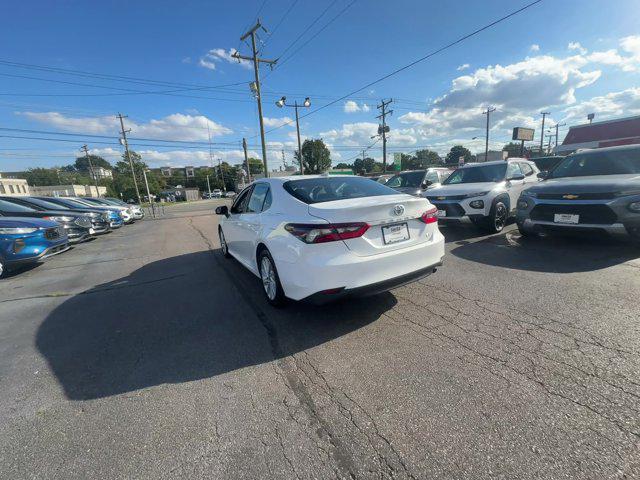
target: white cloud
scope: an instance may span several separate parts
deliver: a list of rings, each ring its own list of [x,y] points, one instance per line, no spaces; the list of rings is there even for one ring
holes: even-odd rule
[[[244,160],[244,153],[242,149],[234,150],[214,150],[210,156],[209,150],[170,150],[162,151],[149,149],[145,150],[137,148],[136,152],[140,154],[143,160],[151,167],[170,166],[183,166],[187,165],[200,166],[211,166],[211,157],[214,157],[214,164],[217,164],[217,159],[230,164],[241,164]],[[100,148],[90,149],[90,153],[101,156],[106,159],[114,163],[122,158],[122,150],[109,148]],[[256,158],[261,158],[259,152],[252,150],[248,150],[248,156]]]
[[[607,93],[609,94],[597,96],[570,107],[565,112],[565,116],[564,120],[573,123],[584,123],[589,113],[596,113],[597,120],[604,120],[608,118],[640,114],[640,88],[633,87],[622,91]]]
[[[349,100],[344,103],[343,110],[346,113],[365,112],[369,112],[371,108],[365,103],[359,104],[353,100]]]
[[[466,63],[461,65],[456,68],[457,71],[462,71],[470,68],[470,64]]]
[[[229,49],[227,52],[223,47],[210,50],[200,58],[198,64],[202,67],[212,70],[216,70],[218,63],[225,62],[238,64],[245,68],[249,69],[253,68],[251,62],[244,60],[239,61],[231,56],[237,51],[234,49]]]
[[[640,70],[640,36],[628,36],[619,40],[620,49],[611,49],[604,51],[597,51],[590,54],[587,59],[592,62],[612,66],[616,66],[627,72],[634,72]]]
[[[540,46],[537,44],[532,44],[529,49],[533,52],[539,52],[540,50]]]
[[[570,42],[567,47],[569,51],[576,51],[583,55],[587,53],[587,50],[578,42]]]
[[[153,119],[144,123],[140,123],[127,119],[125,123],[126,127],[131,129],[131,137],[178,140],[183,141],[208,141],[208,131],[212,137],[233,133],[232,130],[202,115],[190,115],[175,113],[159,119]],[[70,117],[58,112],[18,112],[18,114],[29,119],[55,127],[62,131],[79,132],[94,134],[110,134],[118,137],[120,130],[119,120],[114,116],[88,117]]]
[[[263,122],[266,127],[274,128],[278,128],[285,125],[296,127],[294,121],[290,117],[284,116],[286,117],[276,118],[264,117]]]

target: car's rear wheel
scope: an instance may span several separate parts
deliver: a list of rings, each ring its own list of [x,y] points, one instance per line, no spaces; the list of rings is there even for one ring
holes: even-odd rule
[[[0,260],[0,278],[2,277],[5,271],[5,268],[3,263],[1,259]]]
[[[222,253],[225,258],[230,258],[231,256],[228,250],[228,246],[222,228],[219,228],[218,233],[219,231],[219,238],[221,250]]]
[[[509,213],[507,207],[504,202],[500,201],[496,201],[493,205],[489,216],[487,220],[487,230],[492,233],[499,233],[503,230],[506,225],[508,219]]]
[[[268,250],[263,249],[258,256],[258,265],[264,292],[268,302],[272,305],[278,307],[283,306],[286,302],[286,298],[282,287],[279,278],[275,264]]]

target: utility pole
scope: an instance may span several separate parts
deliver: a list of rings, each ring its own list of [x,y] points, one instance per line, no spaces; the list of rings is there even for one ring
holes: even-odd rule
[[[311,105],[309,97],[306,97],[304,101],[300,106],[296,100],[293,105],[289,104],[286,104],[286,98],[284,95],[281,99],[276,102],[276,105],[280,108],[285,107],[293,107],[295,110],[296,125],[297,135],[298,151],[300,166],[300,174],[304,176],[304,170],[302,154],[301,147],[301,143],[299,123],[299,119],[298,108],[301,107],[309,108]]]
[[[223,189],[224,192],[226,192],[226,187],[224,177],[224,173],[221,166],[221,160],[222,159],[218,158],[218,164],[222,181]]]
[[[207,174],[206,177],[207,181],[207,185],[209,196],[210,199],[211,197],[211,191],[209,177],[211,176]]]
[[[489,142],[489,134],[490,118],[490,114],[496,110],[496,108],[493,108],[487,107],[487,110],[482,113],[486,115],[487,115],[486,122],[486,126],[485,147],[485,160],[483,161],[487,162],[488,160]]]
[[[90,171],[90,175],[93,177],[96,189],[96,196],[98,197],[100,196],[98,186],[98,180],[92,165],[91,159],[88,152],[88,147],[85,143],[81,149],[85,152],[85,156],[88,162]]]
[[[247,175],[248,182],[251,183],[250,162],[249,164],[247,148],[247,143],[245,138],[243,138],[243,146],[245,162]]]
[[[125,130],[124,126],[123,119],[128,117],[119,113],[117,116],[119,118],[121,126],[121,132],[122,136],[121,141],[125,148],[125,152],[130,165],[133,180],[139,204],[142,202],[138,186],[134,166],[130,154],[128,146],[128,142],[126,137],[126,133],[130,132],[131,129]]]
[[[151,197],[149,186],[146,174],[146,169],[143,168],[142,171],[147,193],[148,200],[151,206],[152,211],[152,215],[155,219],[155,213],[154,202]]]
[[[381,115],[375,117],[382,120],[382,124],[379,128],[378,134],[382,136],[383,144],[383,174],[386,173],[387,157],[386,153],[387,147],[387,142],[386,133],[388,132],[388,128],[386,124],[386,116],[392,114],[394,110],[387,110],[387,106],[393,102],[393,98],[386,101],[383,98],[380,105],[377,105],[377,108],[381,111]]]
[[[564,123],[560,124],[556,124],[555,127],[555,132],[556,130],[555,137],[555,147],[557,151],[559,141],[558,137],[559,133],[559,127],[567,125],[565,124],[567,123]]]
[[[545,125],[545,119],[547,115],[550,115],[550,112],[541,112],[542,118],[541,138],[540,143],[540,151],[542,154],[543,148],[544,135],[545,129],[544,131]]]
[[[554,136],[554,134],[548,134],[546,135],[548,139],[547,149],[546,151],[548,155],[551,149],[551,140]]]
[[[242,56],[237,51],[231,56],[239,61],[244,60],[253,62],[255,81],[255,87],[258,110],[259,118],[261,140],[262,148],[263,162],[265,173],[265,177],[268,177],[265,135],[263,119],[260,82],[259,77],[259,63],[264,63],[269,64],[273,69],[273,65],[278,61],[263,59],[258,57],[258,52],[256,48],[256,31],[262,28],[266,33],[266,29],[261,24],[259,18],[257,23],[246,33],[240,37],[241,42],[245,40],[250,36],[251,37],[252,57]]]

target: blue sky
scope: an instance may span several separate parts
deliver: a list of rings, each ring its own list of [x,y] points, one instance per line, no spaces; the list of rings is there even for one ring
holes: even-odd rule
[[[247,136],[253,156],[260,154],[255,101],[247,88],[254,75],[250,67],[229,60],[234,48],[247,55],[249,47],[238,39],[258,14],[266,27],[276,32],[260,34],[263,57],[280,59],[282,65],[272,72],[262,66],[264,114],[268,123],[269,165],[282,166],[282,149],[289,163],[296,144],[294,124],[276,128],[294,116],[291,109],[278,109],[273,102],[284,93],[291,101],[311,96],[312,111],[528,3],[524,0],[457,1],[299,0],[249,0],[245,1],[31,2],[11,3],[0,21],[0,126],[5,128],[104,136],[109,138],[0,131],[0,172],[70,163],[83,143],[113,162],[119,154],[117,112],[125,112],[132,137],[152,140],[130,142],[151,165],[207,165],[209,161],[208,131],[212,134],[212,156],[237,164],[242,158],[239,140]],[[334,163],[351,159],[370,143],[377,125],[375,104],[382,98],[394,98],[389,150],[409,152],[427,146],[444,154],[454,143],[463,143],[474,152],[484,150],[484,129],[483,106],[496,105],[491,131],[492,147],[508,142],[512,126],[532,126],[539,136],[541,109],[552,111],[548,124],[580,124],[592,110],[598,120],[640,113],[640,30],[640,3],[635,0],[545,0],[522,13],[387,80],[302,119],[302,136],[322,137],[331,147]],[[69,142],[10,138],[6,135],[65,139]],[[380,159],[380,144],[374,145],[366,154]],[[316,19],[315,23],[297,43],[290,45]],[[152,91],[173,92],[168,94],[139,93]],[[104,75],[130,77],[127,81]]]

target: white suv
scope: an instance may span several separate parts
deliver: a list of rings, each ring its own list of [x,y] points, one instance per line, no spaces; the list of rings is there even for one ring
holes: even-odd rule
[[[460,221],[467,218],[475,224],[493,233],[501,232],[510,217],[514,216],[518,199],[522,191],[540,180],[536,175],[540,172],[533,162],[523,158],[510,158],[505,161],[498,161],[468,164],[456,170],[443,182],[442,186],[428,190],[424,196],[438,208],[439,222]]]

